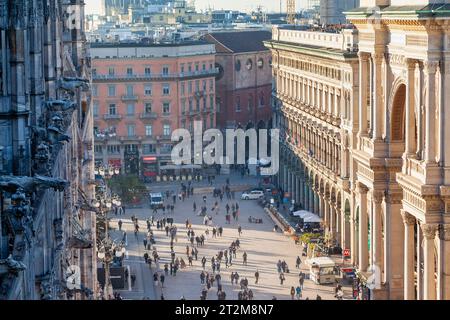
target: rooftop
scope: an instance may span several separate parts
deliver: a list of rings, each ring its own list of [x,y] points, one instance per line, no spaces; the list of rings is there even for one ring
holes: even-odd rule
[[[144,43],[140,41],[132,41],[110,42],[91,42],[90,44],[91,48],[133,48],[138,47],[142,48],[151,47],[178,47],[185,46],[206,45],[211,43],[203,40],[198,40],[194,41],[190,40],[189,41],[173,42],[151,43]]]
[[[272,35],[270,31],[247,31],[239,30],[241,31],[221,32],[215,32],[208,34],[205,38],[205,40],[215,43],[220,44],[226,48],[229,52],[236,53],[250,52],[267,51],[268,49],[264,46],[263,41],[271,39]]]

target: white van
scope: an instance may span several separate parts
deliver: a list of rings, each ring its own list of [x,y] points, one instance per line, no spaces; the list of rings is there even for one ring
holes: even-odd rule
[[[150,200],[150,207],[153,208],[162,208],[164,205],[163,201],[163,197],[162,193],[151,193],[149,194]]]

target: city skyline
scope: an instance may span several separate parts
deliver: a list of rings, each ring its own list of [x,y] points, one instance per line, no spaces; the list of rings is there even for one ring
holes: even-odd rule
[[[244,2],[237,0],[196,0],[195,2],[197,10],[204,10],[210,7],[217,10],[226,9],[232,10],[249,11],[256,9],[260,4],[267,12],[278,12],[280,9],[280,0],[248,0]],[[100,8],[101,0],[86,0],[86,14],[96,14],[100,13]],[[297,0],[296,7],[301,8],[305,7],[307,0]],[[282,0],[282,11],[286,11],[286,1]]]

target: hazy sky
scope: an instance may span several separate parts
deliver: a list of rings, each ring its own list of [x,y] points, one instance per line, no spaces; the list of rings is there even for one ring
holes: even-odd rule
[[[255,9],[258,5],[262,5],[266,10],[271,11],[279,11],[280,0],[195,0],[197,10],[202,10],[207,8],[210,6],[216,9],[232,9],[244,11]],[[86,4],[86,9],[87,13],[98,13],[100,8],[101,0],[85,0]],[[304,7],[303,3],[306,4],[307,0],[297,0],[297,8]],[[286,0],[282,0],[283,7],[283,11],[285,11],[285,4]]]

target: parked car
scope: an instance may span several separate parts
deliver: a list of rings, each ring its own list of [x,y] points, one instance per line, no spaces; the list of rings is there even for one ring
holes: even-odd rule
[[[261,198],[264,196],[264,192],[261,190],[253,190],[245,192],[241,195],[241,199],[246,200],[256,200]]]

